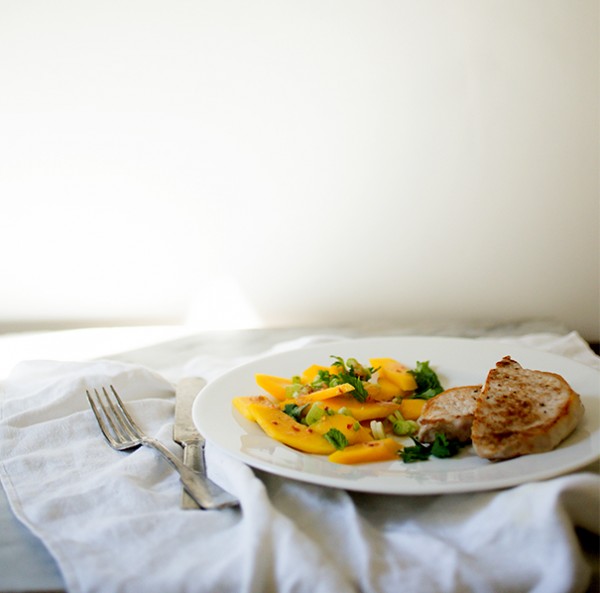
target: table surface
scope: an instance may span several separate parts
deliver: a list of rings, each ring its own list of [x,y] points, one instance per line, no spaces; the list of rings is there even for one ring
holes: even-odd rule
[[[534,321],[520,324],[438,325],[414,327],[394,327],[362,328],[358,327],[302,328],[197,332],[184,327],[102,328],[0,336],[0,378],[6,376],[14,364],[27,359],[82,360],[101,357],[144,365],[161,373],[170,380],[170,371],[199,355],[210,355],[227,359],[259,354],[278,343],[308,335],[332,335],[344,337],[360,337],[372,335],[442,335],[464,337],[490,337],[513,336],[544,332],[564,334],[569,331],[559,323]],[[0,592],[40,591],[45,592],[63,591],[63,582],[56,563],[41,542],[13,516],[4,491],[0,489]],[[597,555],[597,537],[586,543],[592,556]],[[593,586],[595,591],[598,581],[594,580]]]

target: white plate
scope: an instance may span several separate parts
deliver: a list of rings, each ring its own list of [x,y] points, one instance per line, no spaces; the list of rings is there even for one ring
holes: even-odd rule
[[[521,483],[546,479],[578,469],[597,460],[600,450],[600,372],[561,356],[495,342],[456,338],[424,337],[400,337],[347,340],[271,355],[236,368],[208,384],[196,399],[193,408],[194,423],[207,440],[232,456],[256,468],[281,476],[326,486],[372,493],[421,495],[489,490],[513,486]],[[582,421],[574,433],[553,451],[499,462],[491,462],[477,457],[470,446],[465,448],[457,457],[405,464],[402,460],[349,466],[330,463],[326,457],[301,453],[268,437],[256,424],[247,420],[232,407],[231,398],[240,395],[256,395],[261,393],[254,380],[255,372],[287,377],[299,374],[311,364],[331,364],[331,355],[356,358],[363,363],[374,357],[392,357],[412,368],[417,361],[429,361],[438,374],[444,387],[482,383],[490,369],[505,355],[510,355],[524,367],[560,373],[580,395],[586,411]]]

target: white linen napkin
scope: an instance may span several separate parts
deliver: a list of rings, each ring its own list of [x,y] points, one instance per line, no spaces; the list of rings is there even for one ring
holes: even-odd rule
[[[297,482],[253,470],[207,446],[207,461],[212,477],[240,497],[241,509],[198,511],[180,510],[180,481],[169,465],[153,451],[143,447],[131,453],[115,452],[103,439],[85,398],[85,388],[113,383],[142,427],[180,455],[179,447],[171,442],[174,404],[172,383],[144,367],[104,360],[82,363],[32,361],[19,364],[0,388],[0,477],[15,515],[37,535],[56,559],[69,592],[270,592],[463,592],[534,591],[556,593],[585,591],[591,573],[578,545],[576,527],[599,533],[600,477],[594,472],[583,472],[500,491],[457,495],[413,497],[358,494]],[[568,355],[593,365],[599,362],[577,334],[568,337],[548,336],[536,342],[535,335],[512,340]],[[189,361],[181,373],[210,375],[230,368],[241,361],[198,358]],[[289,349],[327,338],[317,336],[279,345],[277,349]]]

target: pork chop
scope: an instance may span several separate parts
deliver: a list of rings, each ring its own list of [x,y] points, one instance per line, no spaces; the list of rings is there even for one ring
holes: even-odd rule
[[[469,441],[471,437],[471,427],[475,408],[478,396],[481,390],[482,385],[473,385],[450,388],[427,401],[419,418],[420,429],[417,438],[422,442],[434,442],[436,433],[444,434],[448,439],[463,442]]]
[[[574,392],[563,377],[554,373],[525,369],[510,356],[506,356],[496,364],[496,368],[490,370],[478,399],[474,414],[471,436],[475,452],[481,457],[492,460],[508,459],[527,454],[538,453],[552,450],[574,430],[584,413],[584,409],[578,394]]]

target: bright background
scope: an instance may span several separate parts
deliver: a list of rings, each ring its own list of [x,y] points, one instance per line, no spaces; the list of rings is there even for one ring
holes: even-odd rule
[[[425,321],[506,321],[545,317],[558,319],[590,340],[599,340],[599,9],[597,0],[361,0],[195,0],[102,0],[0,0],[0,330],[104,324],[183,323],[200,328],[406,323]]]

